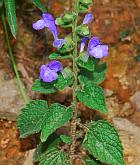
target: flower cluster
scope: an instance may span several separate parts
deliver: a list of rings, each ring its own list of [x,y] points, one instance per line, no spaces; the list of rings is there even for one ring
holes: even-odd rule
[[[89,40],[87,51],[87,53],[85,57],[85,61],[87,61],[89,57],[89,56],[93,56],[95,58],[103,58],[103,57],[108,55],[108,47],[107,45],[103,45],[99,39],[95,37],[91,36],[85,36],[81,41],[81,45],[80,52],[83,52],[85,48],[85,46],[88,40]],[[43,17],[32,25],[35,30],[40,30],[46,27],[51,31],[54,37],[54,40],[53,45],[58,48],[60,48],[67,42],[63,39],[59,39],[58,36],[58,31],[57,26],[56,26],[54,17],[51,14],[47,13],[43,13],[42,16]],[[40,71],[40,78],[45,82],[49,83],[56,80],[58,77],[58,72],[62,72],[63,74],[63,69],[62,64],[58,61],[53,61],[49,63],[51,64],[46,65],[42,65]],[[88,24],[92,21],[94,17],[93,17],[92,13],[87,13],[89,14],[86,14],[84,19],[83,21],[83,25],[87,25]]]

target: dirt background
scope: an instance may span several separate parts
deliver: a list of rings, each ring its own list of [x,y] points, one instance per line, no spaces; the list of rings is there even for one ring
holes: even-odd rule
[[[108,68],[107,77],[102,85],[105,91],[107,104],[109,111],[109,116],[101,116],[111,122],[118,130],[123,143],[126,165],[140,165],[140,0],[94,0],[94,4],[90,11],[94,13],[95,20],[91,23],[90,28],[94,35],[99,37],[103,42],[109,45],[109,56],[102,59],[108,63]],[[0,115],[1,119],[0,124],[0,165],[31,165],[32,155],[33,151],[29,149],[34,149],[37,143],[36,139],[33,136],[23,140],[19,140],[19,134],[17,129],[15,120],[20,109],[24,104],[17,87],[14,72],[9,58],[8,51],[4,37],[5,37],[3,30],[1,20],[0,23],[0,87],[1,85],[0,94]],[[42,63],[48,63],[48,54],[56,49],[51,46],[52,36],[46,30],[38,32],[34,31],[31,26],[33,21],[36,21],[40,16],[39,10],[35,8],[30,0],[28,2],[20,1],[17,2],[17,17],[19,29],[17,40],[13,39],[10,35],[10,41],[16,60],[20,75],[25,86],[28,94],[32,99],[45,98],[50,101],[54,100],[62,103],[71,102],[71,90],[65,90],[56,94],[45,96],[31,92],[31,87],[35,79],[38,78],[39,68]],[[61,15],[71,8],[71,0],[67,1],[61,0],[48,0],[47,4],[49,11],[55,15],[56,17]],[[79,105],[80,114],[84,120],[91,120],[101,114],[96,113],[80,104]],[[63,61],[64,66],[72,64],[69,60]],[[63,36],[64,30],[59,27],[60,36]],[[79,158],[77,159],[75,164],[80,164]],[[82,150],[80,154],[84,154]]]

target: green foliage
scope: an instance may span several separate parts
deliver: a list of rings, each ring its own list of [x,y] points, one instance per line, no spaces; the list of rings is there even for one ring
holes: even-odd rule
[[[101,165],[101,163],[100,162],[96,160],[91,157],[87,156],[84,161],[85,163],[85,165]]]
[[[33,0],[33,3],[43,12],[47,12],[47,10],[44,4],[39,0]]]
[[[32,87],[32,89],[33,91],[47,94],[56,92],[56,88],[54,87],[53,83],[46,83],[39,79],[36,79]]]
[[[104,63],[100,65],[96,65],[95,63],[95,70],[91,72],[86,70],[81,70],[79,77],[79,80],[81,84],[86,85],[88,83],[101,84],[105,79],[106,75],[106,71],[107,67],[106,63]]]
[[[113,126],[108,122],[104,120],[100,120],[100,121],[90,123],[87,134],[86,135],[83,143],[85,148],[95,157],[101,161],[101,162],[106,163],[113,165],[124,165],[123,154],[123,150],[122,145],[117,132]]]
[[[47,151],[47,152],[43,154],[40,160],[40,161],[39,165],[70,165],[70,160],[68,155],[64,151],[60,151],[54,148]]]
[[[43,154],[48,150],[53,149],[51,148],[57,149],[58,146],[61,141],[60,137],[55,134],[51,134],[53,135],[50,135],[46,142],[42,142],[38,145],[34,154],[34,158],[33,156],[34,161],[38,162]]]
[[[70,53],[64,54],[56,52],[49,55],[49,57],[50,60],[55,60],[53,59],[59,60],[71,58],[72,57],[68,54]]]
[[[24,138],[32,134],[37,133],[41,131],[41,141],[43,142],[47,140],[48,136],[52,134],[56,129],[62,126],[70,120],[72,116],[72,110],[71,108],[67,108],[64,106],[60,104],[56,103],[52,104],[49,108],[46,101],[42,100],[34,100],[27,104],[25,108],[24,107],[20,113],[17,123],[17,127],[19,128],[21,138]]]
[[[73,41],[69,42],[63,46],[63,47],[59,49],[59,53],[60,53],[64,54],[69,53],[73,50],[74,46],[73,42],[71,42]]]
[[[46,116],[45,116],[48,111],[48,106],[46,101],[42,100],[32,100],[29,104],[25,105],[27,106],[21,110],[19,117],[18,116],[17,126],[19,129],[20,133],[20,137],[23,138],[24,138],[32,134],[37,133],[40,131],[43,126]]]
[[[90,35],[89,29],[87,25],[81,25],[77,27],[77,34],[82,37],[84,37]]]
[[[73,13],[66,13],[63,17],[57,18],[56,19],[56,24],[59,25],[64,28],[72,27],[72,23],[75,18],[75,14]]]
[[[79,101],[83,103],[88,107],[92,109],[98,110],[99,111],[105,114],[109,113],[108,112],[105,101],[104,92],[101,87],[98,86],[94,84],[89,84],[87,83],[83,88],[82,90],[77,92],[77,97],[79,100]]]
[[[61,73],[60,73],[57,80],[51,83],[47,83],[42,81],[43,80],[37,79],[33,85],[32,90],[38,92],[44,93],[47,94],[56,92],[58,90],[62,90],[67,87],[71,85],[73,82],[73,77],[71,76],[67,76],[65,79]]]
[[[3,7],[4,1],[2,0],[0,0],[0,12],[2,7]]]
[[[63,142],[69,145],[72,143],[72,138],[68,136],[64,135],[61,135],[60,137]]]
[[[11,31],[12,35],[16,38],[17,32],[18,31],[17,26],[16,17],[16,13],[15,0],[4,0],[6,12],[7,18],[8,16],[8,21]]]
[[[77,59],[77,63],[79,67],[86,69],[89,71],[94,71],[95,67],[94,63],[93,58],[91,58],[89,57],[88,61],[85,61],[85,53],[81,53],[81,54]]]
[[[79,3],[79,12],[82,13],[88,10],[91,5],[92,7],[93,1],[94,0],[80,0]]]
[[[71,108],[67,108],[64,106],[60,104],[56,103],[52,104],[49,108],[49,110],[50,110],[47,116],[47,118],[44,123],[44,125],[42,129],[41,136],[41,140],[42,142],[46,141],[49,135],[53,133],[56,129],[61,127],[69,121],[72,117],[72,110]]]

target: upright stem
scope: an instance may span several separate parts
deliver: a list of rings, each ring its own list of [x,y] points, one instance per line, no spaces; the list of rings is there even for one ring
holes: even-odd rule
[[[29,99],[26,94],[24,87],[19,75],[16,64],[15,59],[13,55],[12,49],[11,48],[9,39],[8,34],[8,33],[5,21],[4,15],[5,14],[1,13],[1,17],[2,21],[5,34],[5,36],[7,44],[9,51],[10,58],[12,62],[13,67],[15,72],[18,84],[20,91],[25,102],[26,103],[28,103]]]
[[[79,0],[74,0],[74,13],[76,14],[76,18],[73,23],[73,30],[72,28],[73,36],[73,40],[75,47],[73,51],[73,68],[74,76],[73,91],[73,104],[72,102],[73,110],[73,116],[71,124],[71,131],[72,141],[73,141],[71,146],[70,149],[71,161],[73,160],[74,152],[75,154],[76,138],[76,134],[77,118],[77,99],[76,94],[78,86],[78,67],[76,63],[76,59],[78,55],[77,52],[77,36],[76,31],[77,27],[78,13],[79,12],[78,9]]]

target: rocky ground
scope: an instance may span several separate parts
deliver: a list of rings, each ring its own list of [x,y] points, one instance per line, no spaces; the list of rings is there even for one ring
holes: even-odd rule
[[[118,130],[123,143],[126,165],[140,165],[140,0],[94,0],[94,5],[91,9],[95,17],[94,21],[90,27],[95,36],[101,38],[103,42],[108,44],[110,47],[109,57],[103,59],[108,63],[107,79],[102,84],[105,91],[108,109],[109,109],[109,116],[102,116],[109,120]],[[24,103],[20,94],[10,60],[8,55],[8,51],[4,39],[4,35],[1,22],[0,23],[0,88],[0,115],[1,119],[0,126],[0,165],[31,165],[32,155],[37,142],[33,136],[24,140],[20,140],[15,121],[20,110]],[[42,63],[46,62],[48,53],[54,49],[51,46],[50,42],[46,43],[46,42],[51,40],[51,36],[46,34],[46,32],[36,32],[31,29],[31,25],[34,20],[36,20],[39,15],[39,11],[29,5],[24,4],[21,8],[17,7],[19,30],[19,34],[16,40],[12,39],[10,40],[16,59],[22,80],[26,88],[28,94],[32,99],[45,97],[39,94],[35,95],[31,90],[34,79],[38,77],[39,68]],[[64,0],[52,0],[48,2],[50,11],[54,13],[55,16],[59,16],[66,10],[70,8],[69,1],[65,2]],[[61,99],[59,94],[49,96],[49,100],[57,100],[62,103],[71,100],[71,90],[66,90],[61,93]],[[92,119],[95,115],[91,110],[79,105],[79,110],[80,108],[82,118],[87,119]],[[64,61],[64,65],[71,64],[69,61]],[[59,29],[63,36],[63,29]],[[78,159],[76,164],[79,164]]]

